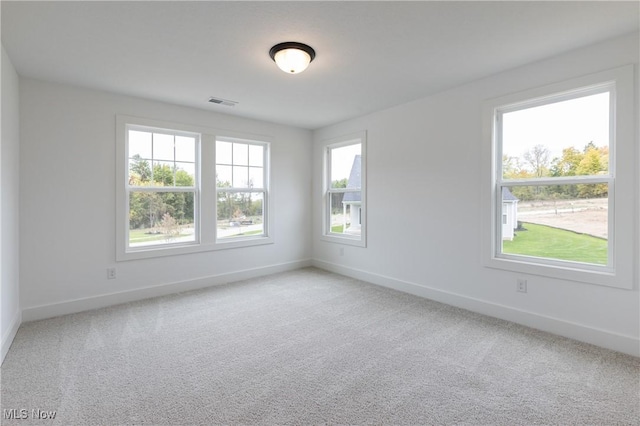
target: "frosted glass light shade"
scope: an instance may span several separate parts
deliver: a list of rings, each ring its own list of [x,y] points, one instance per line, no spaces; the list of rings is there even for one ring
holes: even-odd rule
[[[285,72],[291,74],[296,74],[304,71],[315,57],[315,52],[311,47],[301,43],[295,42],[284,42],[276,45],[272,47],[269,53],[271,57],[276,63],[279,68]]]
[[[282,50],[276,53],[274,59],[279,68],[285,72],[295,74],[304,71],[308,66],[311,61],[310,55],[301,50],[291,48]]]

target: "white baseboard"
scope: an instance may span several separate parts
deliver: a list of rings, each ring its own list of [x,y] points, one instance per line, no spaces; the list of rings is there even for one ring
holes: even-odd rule
[[[22,314],[20,310],[17,310],[16,314],[12,320],[10,326],[2,337],[0,344],[0,366],[3,362],[8,352],[20,326],[22,322]]]
[[[441,290],[410,282],[400,280],[390,277],[340,265],[317,259],[313,259],[312,263],[315,267],[375,284],[468,310],[523,325],[533,328],[638,357],[640,356],[640,340],[636,338],[586,326],[579,324],[510,307]]]
[[[31,321],[43,319],[105,307],[138,300],[161,296],[244,280],[256,277],[308,267],[312,265],[311,259],[301,260],[232,272],[208,276],[195,279],[152,286],[126,291],[73,300],[52,304],[29,307],[22,310],[22,321]]]

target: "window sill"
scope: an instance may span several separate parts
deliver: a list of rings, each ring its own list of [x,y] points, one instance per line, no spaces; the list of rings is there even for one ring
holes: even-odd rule
[[[116,261],[124,261],[145,259],[190,254],[204,252],[256,246],[275,243],[273,237],[255,237],[240,240],[220,241],[216,243],[203,243],[199,244],[195,243],[162,247],[147,248],[135,249],[117,253]]]
[[[322,240],[329,242],[348,245],[360,247],[366,247],[366,242],[364,238],[360,237],[350,236],[342,234],[325,234],[321,236]]]
[[[493,257],[485,261],[485,266],[489,268],[510,271],[523,274],[541,276],[555,279],[564,280],[629,290],[633,289],[632,280],[624,280],[617,274],[611,268],[587,265],[582,269],[579,264],[556,265],[552,264],[548,264],[543,260],[538,261],[534,258],[518,259],[512,258]]]

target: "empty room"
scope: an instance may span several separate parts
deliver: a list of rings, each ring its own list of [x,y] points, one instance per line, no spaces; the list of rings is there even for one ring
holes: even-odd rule
[[[0,425],[275,425],[337,424],[432,425],[636,425],[640,423],[639,122],[640,3],[636,1],[418,1],[414,2],[88,1],[1,1],[0,278]]]

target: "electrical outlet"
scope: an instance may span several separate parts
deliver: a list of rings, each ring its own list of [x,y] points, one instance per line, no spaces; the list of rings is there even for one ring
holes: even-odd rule
[[[116,268],[114,267],[109,267],[111,268],[107,268],[107,279],[116,279]]]
[[[345,248],[341,247],[339,249],[339,254],[340,256],[344,256],[344,249]]]
[[[517,290],[518,292],[527,293],[527,280],[525,279],[518,278],[517,281]]]

